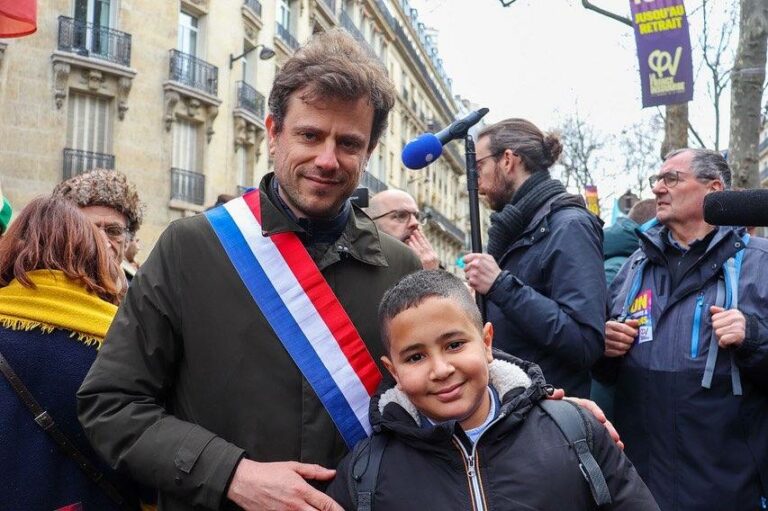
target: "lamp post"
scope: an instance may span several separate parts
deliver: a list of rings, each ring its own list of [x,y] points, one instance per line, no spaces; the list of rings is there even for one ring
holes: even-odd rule
[[[275,51],[271,48],[263,44],[257,44],[257,45],[244,51],[244,52],[236,57],[230,54],[229,68],[232,69],[234,62],[246,56],[253,51],[260,47],[261,47],[261,51],[259,53],[259,58],[262,60],[268,60],[275,56]]]

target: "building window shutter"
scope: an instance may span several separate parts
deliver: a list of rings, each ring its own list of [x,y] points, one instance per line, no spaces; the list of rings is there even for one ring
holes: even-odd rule
[[[177,119],[174,124],[173,141],[173,150],[172,167],[195,172],[200,172],[197,150],[198,146],[198,136],[199,130],[197,124],[183,119]]]

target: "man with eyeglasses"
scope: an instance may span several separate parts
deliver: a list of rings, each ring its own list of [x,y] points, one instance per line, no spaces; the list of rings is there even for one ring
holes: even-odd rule
[[[703,204],[706,194],[730,187],[731,171],[720,153],[703,149],[681,149],[668,154],[658,175],[649,178],[657,204],[656,223],[639,229],[640,247],[626,262],[611,285],[609,296],[610,319],[606,324],[605,357],[594,370],[598,379],[616,383],[615,421],[624,438],[627,453],[663,510],[751,510],[768,508],[768,366],[768,241],[749,237],[743,227],[715,227],[704,222]]]
[[[129,182],[124,174],[118,171],[105,169],[96,169],[73,177],[57,185],[53,191],[53,195],[67,198],[76,204],[85,215],[101,232],[115,260],[119,265],[123,261],[129,237],[137,232],[143,219],[142,205],[135,186]]]
[[[378,193],[371,198],[367,212],[379,230],[395,238],[409,246],[419,258],[424,269],[438,269],[440,265],[439,258],[420,227],[428,218],[420,211],[413,197],[405,191],[390,189]]]
[[[602,227],[598,218],[587,210],[582,197],[569,194],[561,182],[551,177],[549,170],[559,158],[563,146],[556,134],[543,132],[526,119],[511,118],[487,127],[477,137],[477,165],[479,193],[494,211],[488,233],[487,253],[472,253],[464,257],[466,278],[471,288],[487,297],[487,319],[494,325],[494,346],[517,357],[534,362],[540,366],[548,383],[564,388],[567,394],[582,397],[590,396],[590,370],[603,352],[606,290],[602,253]]]

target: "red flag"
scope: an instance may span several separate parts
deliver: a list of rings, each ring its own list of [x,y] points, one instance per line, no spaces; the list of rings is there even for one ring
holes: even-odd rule
[[[0,37],[7,38],[18,37],[34,33],[37,29],[36,22],[36,17],[37,9],[36,0],[0,0]]]

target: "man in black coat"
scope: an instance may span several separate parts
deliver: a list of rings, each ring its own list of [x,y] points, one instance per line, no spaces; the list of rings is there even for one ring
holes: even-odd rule
[[[581,197],[568,194],[560,182],[551,178],[548,170],[558,159],[563,147],[556,135],[543,133],[530,122],[522,119],[509,119],[485,128],[479,135],[477,145],[477,167],[479,178],[479,190],[495,213],[491,217],[487,254],[470,254],[464,257],[466,274],[470,287],[487,297],[487,319],[495,326],[495,346],[515,356],[539,364],[548,382],[565,389],[568,395],[588,397],[590,392],[590,368],[602,354],[606,291],[603,269],[601,222],[587,210]]]

